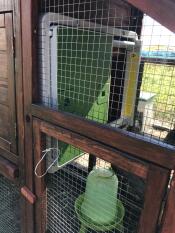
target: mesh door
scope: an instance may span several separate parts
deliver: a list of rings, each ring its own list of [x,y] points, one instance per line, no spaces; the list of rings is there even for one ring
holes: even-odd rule
[[[85,153],[82,156],[58,170],[58,171],[52,174],[48,174],[46,178],[46,192],[42,199],[43,221],[43,225],[46,228],[46,232],[55,233],[66,233],[64,232],[73,233],[95,233],[101,232],[112,233],[117,233],[121,232],[132,233],[137,232],[138,224],[143,207],[144,199],[145,182],[138,177],[118,169],[109,163],[94,156],[94,166],[97,169],[112,169],[117,176],[119,182],[118,187],[118,194],[116,194],[116,200],[119,200],[124,209],[123,213],[124,217],[121,222],[119,219],[121,209],[120,208],[110,224],[94,223],[92,219],[86,216],[85,219],[85,230],[82,226],[84,221],[81,218],[81,208],[82,204],[81,203],[78,210],[80,215],[77,214],[77,203],[79,198],[83,197],[85,202],[85,196],[87,184],[88,183],[87,179],[89,176],[91,170],[89,165],[92,158],[90,154]],[[103,191],[104,191],[102,199],[107,204],[113,197],[113,193],[109,194],[105,194],[106,189],[104,186]],[[102,206],[101,211],[104,215],[106,217],[111,215],[110,211],[104,208],[101,201]],[[95,212],[95,205],[89,204],[90,213]],[[118,224],[114,224],[118,221]],[[84,219],[84,214],[82,218]]]
[[[20,233],[20,205],[19,201],[20,199],[20,195],[17,187],[11,182],[4,177],[2,176],[0,176],[0,232],[3,233]]]
[[[83,117],[98,122],[105,124],[110,127],[117,128],[124,130],[129,134],[160,145],[168,147],[174,144],[174,127],[175,71],[174,67],[175,61],[175,49],[174,45],[175,35],[157,22],[140,12],[137,14],[130,14],[133,10],[125,1],[101,0],[77,1],[41,0],[40,3],[38,25],[39,23],[39,36],[38,52],[40,87],[40,99],[43,105],[59,110]]]

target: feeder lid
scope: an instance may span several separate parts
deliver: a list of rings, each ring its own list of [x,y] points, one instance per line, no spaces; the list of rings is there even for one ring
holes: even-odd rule
[[[96,169],[94,169],[93,172],[95,176],[106,177],[106,178],[110,177],[114,175],[114,173],[112,169],[100,168]]]

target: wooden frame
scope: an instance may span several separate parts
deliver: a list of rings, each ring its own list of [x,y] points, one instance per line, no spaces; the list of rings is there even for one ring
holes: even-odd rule
[[[37,18],[36,14],[37,14],[38,0],[28,0],[26,1],[20,1],[21,25],[22,47],[22,55],[23,59],[22,62],[23,70],[22,68],[23,80],[23,89],[22,89],[24,105],[24,129],[23,133],[25,148],[25,152],[24,163],[22,171],[23,171],[24,177],[23,183],[28,190],[33,193],[34,192],[33,179],[34,179],[33,172],[33,152],[32,131],[32,116],[31,112],[32,96],[34,100],[37,95],[37,89],[36,91],[37,84],[37,80],[35,73],[33,64],[34,64],[36,57],[34,54],[34,50],[36,54],[36,50],[35,48],[36,40],[35,39],[37,31],[36,27],[37,23]],[[24,201],[23,216],[24,220],[23,221],[23,229],[25,233],[34,233],[34,210],[33,206],[30,202],[25,199]],[[32,82],[36,85],[33,89]]]
[[[16,93],[16,110],[17,126],[16,130],[17,136],[18,156],[17,157],[18,159],[17,164],[18,164],[20,168],[21,180],[21,184],[23,181],[23,177],[24,157],[24,122],[23,101],[23,87],[22,66],[22,51],[21,30],[21,14],[20,9],[21,7],[20,0],[14,0],[13,3],[13,11],[14,15],[13,17],[14,33],[15,39],[14,37],[15,57],[15,73]]]
[[[175,8],[175,4],[174,0],[159,0],[159,2],[155,1],[147,0],[142,1],[138,0],[127,0],[127,2],[128,2],[141,10],[152,17],[153,18],[158,21],[163,25],[174,32],[175,32],[174,15]]]
[[[167,200],[166,202],[165,209],[163,217],[162,225],[161,229],[161,233],[167,233],[174,232],[175,226],[175,216],[174,212],[175,208],[175,173],[174,175],[173,173],[172,178],[168,192]]]
[[[107,128],[107,127],[66,113],[54,111],[32,103],[38,103],[38,97],[37,93],[38,87],[38,81],[36,71],[36,63],[37,19],[37,12],[38,0],[28,0],[24,1],[16,0],[5,0],[9,2],[8,7],[3,0],[0,3],[1,12],[9,12],[6,20],[1,18],[0,27],[6,22],[9,26],[12,26],[12,14],[13,16],[14,31],[11,31],[15,36],[14,44],[15,48],[15,68],[14,72],[16,85],[16,113],[13,112],[12,117],[17,123],[17,133],[18,137],[17,148],[13,147],[11,151],[7,142],[3,141],[5,149],[0,148],[0,173],[16,183],[16,179],[20,174],[20,184],[22,187],[21,192],[26,199],[22,204],[22,231],[26,233],[31,233],[35,232],[34,225],[34,221],[38,223],[38,231],[43,233],[41,224],[42,218],[39,199],[45,190],[45,185],[44,180],[39,180],[33,177],[33,150],[32,134],[34,131],[35,147],[35,163],[40,157],[41,153],[41,149],[44,145],[43,134],[48,134],[53,136],[68,143],[74,143],[88,151],[116,164],[123,169],[135,174],[141,177],[147,181],[147,187],[145,199],[145,205],[142,214],[139,227],[139,232],[146,233],[154,232],[161,207],[162,200],[166,191],[170,170],[175,168],[174,149],[168,149],[139,140],[120,133],[116,130]],[[175,205],[174,200],[174,180],[174,176],[168,193],[162,225],[162,233],[168,233],[174,231],[174,215],[172,207]],[[148,1],[139,2],[130,0],[131,3],[136,2],[144,7],[149,7],[143,9],[149,9],[153,7],[152,2]],[[36,192],[38,199],[36,205],[36,214],[34,219],[34,210],[33,205],[35,201],[35,197],[32,192]],[[165,17],[164,22],[174,30],[173,20],[168,21]],[[162,4],[167,2],[167,8],[172,5],[172,0],[165,1],[161,0]],[[141,159],[146,161],[144,165],[136,159]],[[162,17],[159,11],[154,17]],[[11,61],[13,54],[9,52]],[[34,122],[32,126],[32,117],[34,117]],[[14,83],[10,83],[13,89]],[[14,135],[14,128],[12,125],[12,130]],[[23,68],[22,65],[22,54],[23,56]],[[42,119],[38,121],[35,117]],[[126,157],[125,153],[131,155]],[[10,105],[14,107],[14,102]],[[70,125],[70,121],[75,123]],[[15,144],[17,140],[13,138]],[[110,153],[106,157],[106,152]],[[135,160],[130,160],[131,156]],[[23,39],[21,40],[21,31]],[[172,17],[164,14],[164,16]],[[35,188],[33,182],[35,180]],[[147,229],[148,224],[150,228]]]
[[[25,175],[25,178],[23,182],[30,191],[34,192],[33,179],[33,153],[32,149],[33,145],[32,140],[32,113],[31,108],[32,102],[38,102],[38,79],[36,71],[36,57],[37,50],[36,52],[37,34],[38,6],[39,0],[26,0],[21,2],[21,18],[22,40],[22,44],[23,66],[23,83],[24,103],[24,107],[25,131],[23,131],[24,140],[25,148],[25,163],[22,170]],[[27,202],[25,202],[25,232],[30,233],[34,232],[33,206]]]
[[[33,125],[34,147],[34,164],[36,165],[41,158],[42,150],[45,149],[44,138],[44,134],[55,138],[59,140],[77,147],[85,151],[101,158],[108,162],[112,163],[115,166],[140,177],[146,181],[146,185],[145,200],[144,208],[142,212],[140,220],[138,233],[155,233],[159,216],[161,209],[162,201],[166,191],[170,174],[168,170],[152,164],[144,163],[134,159],[134,156],[132,159],[125,156],[118,151],[101,143],[80,135],[69,130],[56,126],[50,124],[35,118],[34,117]],[[36,227],[36,232],[41,233],[45,232],[45,226],[43,223],[43,219],[44,213],[42,213],[41,203],[46,189],[44,177],[40,179],[35,176],[35,192],[37,199],[35,207]],[[39,168],[38,172],[42,172],[45,166],[43,163]]]
[[[14,52],[15,51],[14,44],[14,36],[13,17],[13,13],[9,12],[1,13],[1,19],[3,16],[3,22],[1,30],[1,47],[0,51],[2,66],[1,64],[0,85],[0,104],[1,118],[0,129],[1,133],[0,142],[0,148],[7,152],[17,154],[16,128],[17,123],[16,114],[16,99],[15,92],[16,94],[15,85],[15,70],[14,63],[15,59]]]
[[[84,119],[80,117],[76,117],[73,115],[68,113],[64,113],[59,111],[55,111],[38,105],[32,105],[32,115],[43,120],[55,125],[63,127],[82,135],[86,136],[90,138],[98,141],[110,146],[141,159],[148,161],[169,169],[174,169],[175,165],[175,157],[174,155],[175,151],[170,149],[141,140],[127,135],[112,128]],[[71,125],[70,122],[75,122]]]
[[[27,20],[26,12],[24,19],[27,22],[24,22],[25,26],[24,31],[26,37],[27,34],[31,41],[27,41],[27,46],[26,44],[25,49],[26,63],[24,60],[25,70],[26,74],[27,72],[26,80],[24,80],[24,86],[26,90],[25,113],[28,119],[34,116],[41,119],[49,122],[56,125],[64,127],[71,130],[75,132],[99,141],[106,144],[114,147],[119,150],[123,151],[144,160],[149,161],[162,166],[170,169],[174,169],[175,165],[175,148],[166,148],[159,145],[155,145],[149,142],[144,141],[140,139],[135,138],[122,133],[116,130],[94,122],[86,120],[80,117],[66,113],[58,111],[54,111],[45,107],[33,104],[31,108],[31,104],[39,102],[39,98],[37,94],[38,86],[36,68],[36,46],[37,40],[35,32],[37,31],[37,11],[38,1],[33,1],[29,0],[25,2],[23,10],[25,13],[26,9],[31,9],[30,16],[34,16],[32,19],[28,18]],[[30,124],[31,127],[31,122],[27,124],[27,138],[31,135],[31,131],[32,130],[28,129]],[[33,85],[32,80],[29,74],[33,74]],[[33,97],[28,98],[32,92]],[[27,29],[26,24],[30,24]],[[75,122],[71,125],[70,122]],[[154,157],[149,155],[154,154]],[[26,47],[28,51],[26,51]]]
[[[34,181],[33,168],[34,159],[32,150],[33,146],[32,137],[33,133],[34,133],[35,147],[35,154],[39,158],[35,157],[35,164],[37,159],[39,159],[42,146],[42,136],[40,128],[40,121],[34,121],[33,128],[34,132],[32,132],[32,118],[34,117],[42,119],[42,120],[54,125],[53,127],[64,128],[68,129],[68,131],[73,131],[76,135],[80,135],[80,137],[87,137],[91,140],[97,142],[101,145],[125,152],[135,157],[154,164],[150,168],[148,174],[148,182],[149,184],[147,194],[152,187],[154,188],[154,182],[156,182],[160,179],[162,179],[161,188],[161,195],[155,191],[155,197],[160,198],[155,201],[155,206],[160,206],[156,209],[159,211],[163,194],[164,193],[163,188],[166,188],[166,184],[169,174],[169,170],[175,168],[175,161],[174,150],[167,149],[156,145],[129,137],[113,129],[108,128],[104,126],[66,113],[53,111],[53,110],[34,104],[39,102],[38,91],[38,80],[36,64],[37,64],[36,60],[37,58],[36,53],[38,13],[38,0],[28,0],[24,1],[21,1],[21,26],[22,31],[23,79],[24,107],[24,117],[25,123],[24,127],[20,127],[19,132],[23,138],[25,146],[25,162],[23,156],[21,164],[24,164],[22,171],[24,178],[22,182],[30,192],[36,192],[38,199],[44,190],[44,182],[41,180],[35,182],[35,188],[33,181]],[[24,232],[29,233],[34,233],[34,207],[27,201],[25,201],[25,209],[24,213],[25,217],[24,222],[25,227]],[[42,218],[39,200],[37,202],[35,211],[39,210],[35,216],[36,221],[38,224],[38,232],[42,232],[41,219]],[[148,216],[148,220],[152,222],[152,226],[155,227],[155,221],[153,224],[151,217],[151,212],[153,207],[146,204],[144,214]],[[148,203],[151,196],[147,195],[146,199]],[[142,224],[149,224],[142,218]],[[152,176],[155,175],[155,180],[151,183]],[[23,149],[22,142],[20,144],[21,152]],[[51,131],[55,132],[56,128],[51,130]],[[70,122],[74,122],[74,124],[70,124]],[[165,167],[161,169],[159,166]],[[147,228],[147,232],[151,232]]]
[[[16,105],[15,80],[15,72],[14,63],[15,55],[14,51],[15,51],[13,39],[14,38],[13,25],[13,13],[5,13],[5,25],[7,29],[7,51],[8,57],[7,59],[9,67],[7,75],[8,77],[8,86],[9,88],[8,95],[10,112],[10,151],[14,153],[17,153],[16,129],[17,125],[16,112]]]
[[[16,180],[19,176],[19,168],[15,165],[9,161],[1,157],[0,158],[0,174],[1,174],[7,178],[8,179],[16,183]]]

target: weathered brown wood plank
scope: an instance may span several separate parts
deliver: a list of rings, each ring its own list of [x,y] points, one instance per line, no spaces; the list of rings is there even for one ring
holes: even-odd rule
[[[4,14],[0,14],[0,27],[4,27],[4,20],[5,22],[4,18]]]
[[[0,158],[0,174],[1,174],[8,178],[9,179],[14,181],[19,175],[19,170],[17,166],[5,159],[1,157]]]
[[[10,144],[10,142],[5,140],[5,139],[0,137],[0,147],[5,149],[6,150],[10,151],[11,142]]]
[[[12,13],[5,13],[4,15],[3,13],[4,21],[4,28],[0,28],[0,137],[5,140],[3,141],[8,141],[10,146],[10,148],[8,148],[6,144],[2,143],[1,144],[1,148],[4,144],[4,150],[10,149],[11,152],[16,153],[16,140],[15,136],[16,132],[15,126],[16,122],[16,112],[15,107],[16,109],[15,94],[14,62],[13,43],[13,30]],[[0,4],[1,6],[1,1]]]
[[[140,163],[133,160],[133,161],[126,158],[117,151],[113,149],[95,141],[79,135],[68,130],[58,127],[49,124],[41,121],[40,126],[41,124],[40,130],[47,135],[55,138],[58,140],[64,141],[64,142],[72,145],[83,150],[88,153],[92,154],[104,160],[113,164],[113,165],[142,178],[146,180],[147,174],[147,170],[148,170],[146,166]]]
[[[13,0],[0,0],[0,11],[3,12],[12,11],[13,9]]]
[[[0,49],[1,51],[5,51],[7,47],[6,42],[6,29],[4,28],[0,28]]]
[[[23,87],[22,68],[22,51],[21,32],[21,15],[20,11],[21,5],[21,1],[17,0],[13,0],[13,4],[15,16],[13,19],[15,38],[14,42],[15,54],[15,67],[14,71],[15,75],[16,98],[16,110],[17,122],[18,128],[17,126],[18,144],[18,152],[20,159],[20,166],[21,172],[23,175],[24,163],[24,122],[23,103]]]
[[[16,106],[17,114],[16,112],[17,120],[17,134],[18,138],[17,142],[18,146],[18,152],[20,175],[20,181],[21,185],[25,185],[25,176],[24,155],[25,157],[24,148],[24,123],[23,102],[23,89],[22,68],[22,56],[21,29],[21,11],[20,13],[21,5],[21,1],[17,0],[13,0],[14,15],[13,20],[14,29],[15,37],[14,43],[15,49],[15,70],[16,102]],[[26,210],[26,206],[31,206],[26,200],[25,198],[21,198],[21,231],[22,233],[26,233],[27,232],[26,228],[26,219],[27,213],[30,212]],[[32,224],[30,224],[30,228],[32,228]]]
[[[32,138],[32,118],[30,112],[31,105],[32,101],[32,71],[32,62],[34,58],[32,55],[32,50],[33,46],[32,42],[33,26],[32,20],[34,20],[34,17],[32,17],[32,12],[37,12],[37,8],[33,6],[39,1],[26,0],[21,2],[21,21],[22,47],[22,58],[23,56],[22,64],[23,86],[24,113],[24,119],[26,119],[24,122],[25,132],[24,130],[25,158],[25,163],[24,167],[25,177],[25,184],[29,190],[33,192],[34,188],[33,182],[34,178],[33,171],[33,156],[32,145],[33,147]],[[34,227],[34,207],[26,202],[25,209],[25,233],[31,233],[35,232]]]
[[[16,126],[15,128],[16,122],[16,107],[15,88],[15,79],[14,60],[14,52],[13,33],[13,28],[12,13],[6,13],[5,16],[6,37],[7,51],[8,56],[7,57],[7,62],[8,66],[7,70],[8,84],[8,96],[9,116],[9,122],[10,126],[8,130],[10,134],[11,149],[10,149],[12,153],[17,153],[16,131]]]
[[[164,212],[163,221],[162,230],[161,228],[161,233],[174,233],[175,231],[175,175],[174,173],[171,183],[170,188],[168,193],[167,200]]]
[[[5,149],[6,148],[1,148],[0,146],[0,155],[6,159],[17,165],[19,164],[19,157],[11,152]]]
[[[160,1],[145,0],[139,1],[141,0],[127,0],[127,1],[139,9],[146,13],[160,23],[172,31],[175,32],[174,16],[175,8],[175,1],[173,0],[158,0]]]
[[[112,128],[108,128],[107,126],[100,125],[100,124],[83,119],[79,117],[76,117],[71,114],[65,113],[59,111],[55,111],[41,106],[36,105],[32,105],[32,113],[35,117],[39,118],[48,122],[71,130],[75,132],[85,136],[113,147],[126,153],[128,153],[141,159],[172,169],[175,164],[175,151],[141,140],[135,138],[124,134]]]
[[[32,135],[32,118],[31,111],[32,97],[35,98],[34,93],[35,87],[32,86],[32,77],[36,84],[38,78],[34,75],[33,63],[37,67],[36,57],[32,53],[37,54],[37,51],[33,51],[35,47],[34,44],[38,42],[33,39],[38,37],[35,35],[34,37],[34,31],[38,22],[38,4],[39,4],[38,0],[33,1],[31,0],[21,1],[21,16],[22,44],[23,68],[22,73],[23,71],[23,91],[24,109],[25,123],[24,121],[25,127],[24,137],[25,151],[25,167],[24,165],[25,173],[25,184],[33,193],[34,187],[34,183],[33,164],[34,162],[33,157],[33,153],[32,146],[33,148]],[[35,232],[34,225],[34,207],[26,202],[26,226],[25,233],[31,233]],[[33,91],[33,96],[32,94]]]
[[[45,179],[44,177],[40,178],[39,178],[35,176],[35,195],[37,196],[37,200],[35,206],[35,218],[37,223],[35,226],[35,231],[38,233],[42,233],[46,231],[46,227],[44,223],[46,222],[46,216],[44,220],[45,213],[45,209],[44,211],[42,203],[44,200],[44,198],[46,190],[46,186]],[[33,125],[34,145],[34,165],[35,167],[40,160],[42,155],[42,153],[44,140],[41,133],[40,126],[40,121],[35,120],[33,121]],[[45,170],[45,162],[44,162],[38,167],[37,172],[39,174],[43,174]]]
[[[149,165],[149,171],[148,175],[147,184],[145,192],[144,208],[143,208],[140,220],[139,225],[138,233],[154,233],[156,232],[157,224],[159,218],[160,210],[161,212],[162,201],[166,192],[166,191],[168,184],[170,173],[170,171],[153,165]]]
[[[31,88],[32,82],[31,78],[32,76],[32,20],[31,15],[32,5],[32,1],[30,0],[26,0],[28,1],[21,1],[21,5],[22,25],[22,41],[23,45],[22,49],[23,57],[23,73],[24,95],[24,109],[25,115],[30,114],[30,106],[32,102],[32,86]],[[32,161],[32,153],[31,149],[32,143],[32,125],[31,118],[29,119],[28,117],[28,121],[25,122],[25,135],[26,155],[25,160],[26,166],[28,163],[28,169],[26,169],[26,183],[28,187],[29,187],[32,192],[33,188],[33,181],[32,176],[33,178]]]
[[[7,55],[6,51],[2,52],[0,50],[0,80],[3,79],[7,79]]]
[[[0,104],[0,137],[1,137],[9,141],[10,141],[10,135],[9,130],[10,126],[9,113],[9,107],[4,105]]]
[[[2,86],[1,81],[0,82],[0,104],[2,104],[8,106],[8,91],[7,87]]]
[[[8,85],[7,80],[2,77],[0,77],[0,87],[3,88],[1,87],[6,88],[8,87]]]

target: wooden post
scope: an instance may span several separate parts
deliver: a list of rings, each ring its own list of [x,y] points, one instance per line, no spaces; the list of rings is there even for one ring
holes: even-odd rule
[[[34,74],[34,62],[36,61],[33,56],[35,53],[34,39],[36,35],[36,30],[35,30],[38,18],[37,16],[38,10],[38,0],[21,0],[21,28],[22,40],[23,74],[23,83],[24,113],[25,125],[24,137],[25,151],[24,156],[25,154],[24,161],[24,181],[23,185],[27,187],[31,192],[34,192],[34,186],[33,179],[34,181],[33,158],[33,141],[32,134],[33,136],[32,128],[33,130],[32,123],[32,117],[31,110],[32,98],[36,99],[34,95],[32,80],[36,80],[36,76],[32,74]],[[27,201],[25,201],[25,233],[31,233],[35,232],[34,225],[34,206]]]
[[[145,197],[144,208],[143,208],[140,220],[139,226],[138,233],[155,233],[156,231],[158,221],[162,205],[162,201],[166,192],[168,184],[169,178],[169,174],[170,176],[169,170],[164,169],[153,165],[150,165],[149,170],[147,181],[147,183],[145,193]],[[172,232],[167,232],[170,233],[174,233]]]
[[[39,178],[36,175],[35,178],[35,194],[37,199],[35,205],[35,218],[36,222],[35,227],[35,232],[40,233],[42,233],[46,232],[46,213],[45,209],[47,204],[46,197],[46,190],[45,177]],[[41,133],[40,128],[40,121],[38,120],[34,120],[33,123],[34,146],[34,165],[35,167],[40,160],[42,155],[42,151],[45,149],[45,136]],[[38,167],[37,171],[38,175],[43,174],[43,171],[45,171],[45,162],[44,162]],[[44,204],[45,206],[42,205]]]
[[[170,186],[170,188],[168,194],[165,208],[163,217],[163,221],[162,226],[161,233],[174,233],[175,231],[175,174],[173,174],[172,180]]]

